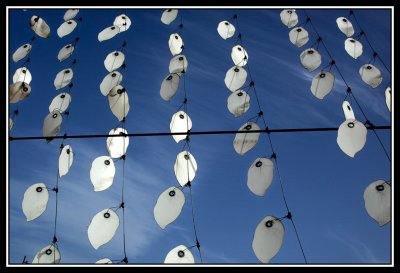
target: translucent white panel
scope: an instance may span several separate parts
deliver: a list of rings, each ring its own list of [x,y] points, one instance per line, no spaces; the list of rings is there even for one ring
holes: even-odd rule
[[[342,106],[342,107],[344,114],[346,120],[352,119],[355,120],[355,115],[353,110],[349,102],[347,101],[343,101]]]
[[[59,172],[59,176],[62,177],[62,176],[67,174],[69,170],[73,163],[74,156],[72,147],[69,145],[65,145],[67,146],[64,146],[60,154],[59,159],[58,168]]]
[[[161,22],[167,25],[168,25],[176,19],[178,12],[178,10],[176,9],[166,9],[162,14],[161,18]]]
[[[173,115],[170,124],[170,129],[171,133],[181,133],[186,132],[192,128],[192,122],[189,116],[183,111],[179,111]],[[187,133],[183,135],[174,135],[172,136],[177,143],[182,140],[183,140],[187,137]]]
[[[275,217],[271,216],[266,216],[257,226],[254,235],[252,245],[253,250],[257,258],[263,263],[269,263],[270,259],[276,255],[280,249],[282,245],[285,231],[282,222]]]
[[[242,46],[238,45],[237,45],[233,47],[231,53],[231,57],[235,65],[235,66],[239,66],[242,67],[246,65],[248,61],[248,55],[246,51]]]
[[[359,73],[363,81],[367,84],[373,88],[375,88],[380,85],[380,82],[381,84],[383,78],[382,78],[380,70],[378,68],[371,64],[365,64],[359,69]]]
[[[178,33],[175,33],[171,34],[168,42],[169,48],[173,56],[181,53],[184,45],[184,43],[182,39]]]
[[[336,19],[336,24],[337,22],[338,27],[341,31],[343,33],[348,37],[349,37],[353,36],[354,32],[354,29],[352,24],[347,18],[343,17],[340,17]]]
[[[119,225],[119,218],[117,214],[110,208],[106,208],[95,215],[92,219],[89,225],[88,230],[88,237],[91,244],[96,250],[101,246],[109,242],[114,236]]]
[[[56,76],[54,80],[54,85],[56,89],[57,90],[62,88],[70,84],[72,80],[73,76],[73,70],[70,68],[66,68],[68,69],[61,70]]]
[[[302,65],[310,72],[314,71],[314,70],[320,66],[322,62],[320,53],[313,48],[309,48],[305,50],[300,54],[300,60]]]
[[[169,224],[176,220],[180,214],[182,210],[183,206],[185,202],[185,197],[182,191],[175,187],[170,187],[160,194],[158,198],[155,206],[153,211],[155,220],[159,226],[163,229]]]
[[[101,191],[105,190],[111,186],[113,184],[113,180],[116,172],[114,163],[111,157],[107,156],[100,156],[95,159],[92,163],[90,171],[90,178],[92,183],[94,187],[94,191]]]
[[[112,89],[121,83],[123,78],[122,74],[117,71],[112,71],[114,72],[111,72],[104,77],[100,85],[100,90],[103,96],[107,96],[111,90]]]
[[[98,34],[98,38],[99,42],[100,42],[111,39],[112,38],[118,34],[119,34],[120,31],[118,27],[114,26],[110,26],[112,27],[108,27],[103,30]]]
[[[169,66],[169,73],[173,74],[174,73],[179,75],[179,76],[183,73],[187,71],[188,63],[187,58],[183,55],[176,55],[178,56],[174,56],[170,61]]]
[[[164,263],[168,263],[177,264],[181,263],[186,264],[193,264],[195,263],[193,255],[189,249],[185,246],[183,245],[179,245],[171,250],[166,256]]]
[[[13,83],[19,82],[23,82],[29,85],[32,79],[32,76],[29,70],[25,67],[21,67],[16,70],[13,76]]]
[[[307,30],[302,27],[295,27],[297,28],[293,28],[289,33],[289,38],[290,42],[298,47],[300,47],[306,44],[309,40],[309,35],[307,31]]]
[[[38,252],[36,254],[32,261],[32,264],[58,264],[62,258],[58,249],[54,244],[50,244],[45,247]]]
[[[338,130],[337,142],[341,150],[350,157],[354,157],[356,153],[360,151],[364,146],[366,142],[367,136],[367,130],[363,123],[353,119],[348,119],[343,122],[340,126]]]
[[[107,258],[102,258],[104,259],[101,259],[95,262],[97,264],[112,264],[112,261],[111,260]]]
[[[387,107],[390,112],[391,110],[391,88],[389,87],[387,87],[385,91],[385,98]]]
[[[49,112],[54,112],[52,111],[57,110],[61,113],[62,113],[67,110],[71,101],[71,96],[67,93],[60,93],[60,94],[53,98],[53,99],[49,107]]]
[[[196,173],[197,169],[197,163],[194,157],[190,152],[186,151],[181,151],[177,156],[174,166],[174,172],[177,179],[177,180],[181,186],[185,186],[189,181],[192,183]]]
[[[347,40],[346,38],[344,45],[345,45],[345,49],[348,54],[355,59],[362,55],[363,51],[363,45],[358,41],[353,38],[348,38]]]
[[[9,90],[9,102],[12,103],[16,103],[28,97],[31,91],[31,87],[27,84],[23,82],[17,82],[15,83],[10,85]]]
[[[235,66],[231,68],[227,71],[227,72],[224,80],[225,84],[229,90],[233,92],[237,90],[243,86],[246,81],[247,77],[247,73],[245,69],[242,67]]]
[[[235,150],[238,154],[243,155],[250,150],[257,144],[259,137],[260,133],[237,133],[233,142],[233,145]],[[260,130],[260,128],[257,123],[252,122],[248,122],[243,125],[243,126],[239,128],[239,131],[247,131]]]
[[[127,15],[123,14],[122,14],[118,16],[117,16],[114,21],[113,25],[118,27],[120,32],[123,32],[129,29],[131,25],[131,21],[129,17]]]
[[[60,62],[63,61],[71,56],[74,50],[74,46],[71,44],[69,44],[61,48],[59,52],[57,57]]]
[[[390,222],[391,218],[391,186],[383,180],[378,180],[373,182],[365,189],[364,193],[364,197],[365,207],[369,215],[378,222],[379,226],[382,226]]]
[[[268,158],[257,158],[252,164],[248,171],[247,178],[247,185],[251,192],[252,192],[256,195],[260,196],[264,196],[267,189],[268,189],[272,182],[274,170],[274,164],[272,160]]]
[[[57,33],[60,38],[61,38],[69,34],[76,28],[77,24],[74,20],[69,20],[61,24],[57,30]]]
[[[160,89],[160,95],[165,101],[169,101],[176,93],[179,86],[180,79],[179,75],[175,74],[169,74],[162,82]]]
[[[298,22],[298,16],[295,11],[294,9],[285,9],[281,11],[280,16],[282,23],[289,28],[291,28],[295,26]]]
[[[30,221],[35,219],[38,217],[46,210],[49,197],[48,191],[46,185],[43,183],[36,183],[27,188],[24,194],[22,205],[23,212],[29,222]]]
[[[119,158],[125,155],[127,148],[129,145],[129,138],[128,136],[125,136],[121,137],[108,137],[106,141],[107,147],[109,153],[112,158]],[[128,134],[128,133],[125,129],[121,128],[117,128],[115,129],[111,129],[109,133],[109,135],[121,135]]]
[[[245,91],[241,90],[237,90],[230,95],[227,100],[227,107],[230,112],[231,113],[236,117],[238,117],[247,112],[247,111],[250,107],[250,97]]]
[[[110,108],[112,113],[117,117],[119,121],[122,121],[124,117],[126,117],[129,112],[130,109],[129,98],[128,94],[125,89],[120,85],[118,85],[112,89],[108,95],[108,99]]]
[[[14,122],[10,117],[9,119],[9,130],[12,130],[14,123]]]
[[[76,17],[76,16],[79,12],[79,9],[68,9],[65,13],[63,17],[64,21],[67,21],[72,19]]]
[[[330,93],[333,87],[335,78],[333,74],[327,71],[322,71],[315,75],[312,81],[310,89],[313,95],[319,99],[323,99],[324,97]]]
[[[35,15],[31,17],[30,22],[30,26],[33,31],[39,36],[43,38],[48,38],[50,35],[50,28],[44,20],[38,16]]]
[[[125,55],[120,51],[114,51],[110,53],[107,56],[104,61],[104,65],[106,69],[110,72],[119,68],[124,64],[125,59]]]
[[[47,115],[44,121],[42,130],[43,136],[48,137],[56,136],[60,130],[62,122],[62,116],[60,112],[56,110]]]
[[[33,46],[27,43],[21,46],[13,53],[12,58],[14,62],[17,62],[22,59],[26,57],[27,54],[31,51],[32,47]]]
[[[218,25],[217,30],[218,34],[225,40],[232,37],[234,34],[236,29],[235,28],[230,22],[226,21],[221,21]]]

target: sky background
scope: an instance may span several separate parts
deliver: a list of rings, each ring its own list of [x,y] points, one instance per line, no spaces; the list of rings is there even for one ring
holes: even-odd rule
[[[125,40],[126,64],[122,84],[128,92],[131,108],[126,120],[127,133],[168,132],[171,118],[184,99],[182,84],[173,100],[166,102],[158,95],[161,83],[168,73],[168,65],[172,56],[168,47],[169,36],[178,26],[182,14],[184,27],[181,34],[189,64],[186,76],[188,112],[193,124],[192,131],[237,130],[258,111],[254,93],[250,92],[250,110],[237,119],[227,110],[226,101],[231,92],[224,85],[225,72],[233,66],[230,54],[236,38],[224,40],[217,33],[217,24],[237,14],[251,72],[269,128],[339,127],[344,120],[342,108],[346,87],[334,68],[336,80],[332,92],[323,100],[316,99],[310,92],[311,79],[320,69],[310,73],[300,65],[300,53],[314,43],[317,37],[308,24],[305,28],[310,32],[310,42],[298,49],[288,39],[289,29],[280,22],[280,9],[196,9],[180,10],[177,19],[168,27],[159,20],[164,9],[81,9],[78,16],[84,19],[71,34],[59,39],[56,33],[66,9],[29,9],[25,11],[19,9],[9,9],[8,33],[9,83],[22,62],[14,63],[11,58],[14,51],[34,35],[29,26],[31,16],[40,15],[52,29],[49,40],[37,36],[31,52],[29,69],[33,76],[31,96],[17,104],[10,105],[9,111],[20,110],[11,136],[41,136],[43,121],[53,98],[62,91],[55,91],[53,83],[56,74],[76,60],[68,119],[65,115],[60,134],[106,134],[120,123],[109,109],[107,98],[101,95],[99,86],[107,71],[102,64],[107,54],[119,48]],[[365,211],[363,196],[364,190],[373,180],[391,180],[391,166],[372,131],[368,131],[367,144],[353,159],[342,152],[336,142],[337,133],[333,132],[277,133],[271,135],[278,158],[287,200],[309,263],[344,264],[387,263],[391,261],[391,223],[381,227]],[[286,213],[276,172],[271,186],[262,198],[251,193],[246,184],[248,168],[257,157],[272,155],[266,136],[261,135],[255,148],[241,157],[233,150],[234,135],[200,135],[191,137],[191,152],[197,160],[198,168],[192,187],[197,230],[204,263],[259,263],[251,247],[254,229],[267,214],[282,218]],[[178,184],[173,171],[174,162],[184,143],[176,143],[171,136],[157,137],[131,137],[126,156],[125,181],[125,207],[127,256],[130,263],[162,263],[168,251],[180,244],[195,245],[188,189],[184,189],[186,202],[180,216],[163,231],[153,218],[153,209],[159,194],[169,187]],[[116,162],[116,173],[113,185],[105,191],[94,193],[89,174],[92,161],[99,156],[108,155],[105,139],[67,139],[64,143],[73,146],[74,162],[68,174],[59,180],[58,227],[57,237],[62,263],[93,263],[102,258],[123,259],[122,225],[110,242],[96,250],[91,246],[87,236],[87,228],[93,216],[105,208],[119,205],[122,181],[122,161]],[[16,141],[9,143],[9,219],[8,250],[10,263],[21,263],[24,257],[30,262],[39,250],[52,242],[56,195],[51,191],[47,210],[38,218],[27,223],[21,207],[24,191],[32,184],[43,182],[50,188],[55,186],[61,138],[46,144],[46,140]],[[336,26],[336,17],[348,15],[349,9],[306,9],[370,121],[377,125],[390,125],[390,113],[385,104],[384,92],[391,77],[378,60],[375,64],[383,74],[383,83],[374,90],[364,83],[358,73],[359,68],[370,60],[373,54],[363,37],[364,54],[355,61],[344,50],[345,37]],[[391,60],[391,10],[356,10],[356,15],[376,50],[388,66]],[[304,263],[291,223],[284,219],[285,233],[281,249],[270,262],[274,264]],[[113,23],[115,17],[125,12],[132,21],[131,29],[101,43],[96,39],[99,32]],[[79,36],[80,40],[71,58],[60,63],[57,58],[58,50]],[[390,130],[380,130],[379,134],[386,148],[390,151]],[[322,69],[331,61],[320,44],[319,51],[322,56]],[[365,121],[358,107],[353,103],[356,119]],[[299,22],[305,22],[305,14],[298,8]],[[192,252],[197,262],[201,261],[194,247]],[[361,30],[353,23],[357,34]]]

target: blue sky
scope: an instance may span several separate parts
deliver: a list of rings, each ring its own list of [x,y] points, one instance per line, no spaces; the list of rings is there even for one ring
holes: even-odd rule
[[[126,41],[126,67],[122,84],[128,92],[131,108],[125,123],[128,133],[155,132],[168,132],[170,120],[184,98],[182,84],[177,94],[170,102],[166,102],[158,95],[161,82],[168,73],[168,65],[172,56],[168,48],[168,37],[179,24],[179,18],[168,27],[160,22],[163,9],[81,9],[79,15],[84,19],[71,34],[59,39],[56,33],[66,9],[10,9],[9,14],[9,81],[22,62],[14,63],[11,58],[12,53],[35,34],[29,27],[30,16],[38,15],[45,19],[52,31],[50,38],[46,40],[37,36],[32,49],[29,69],[33,75],[31,95],[22,102],[10,106],[9,111],[20,110],[11,136],[41,136],[43,120],[48,113],[48,105],[59,92],[54,89],[53,81],[57,73],[71,64],[72,58],[77,60],[74,71],[70,116],[63,122],[61,132],[69,135],[88,134],[106,134],[119,123],[108,107],[108,99],[100,94],[99,85],[106,73],[103,62],[107,54],[117,49]],[[299,53],[314,43],[317,37],[309,24],[310,41],[298,50],[288,39],[289,29],[280,22],[280,9],[189,9],[178,11],[183,17],[184,28],[181,32],[189,65],[186,75],[186,88],[188,99],[188,111],[193,123],[192,131],[237,130],[258,111],[254,93],[250,92],[250,111],[236,119],[225,106],[230,92],[223,83],[226,71],[233,66],[230,54],[236,38],[222,40],[216,31],[218,23],[237,14],[245,48],[249,55],[249,63],[262,108],[270,128],[337,127],[345,120],[341,106],[346,88],[335,69],[335,83],[332,92],[321,102],[310,93],[311,79],[320,69],[310,73],[300,65]],[[369,131],[365,147],[353,159],[344,154],[336,143],[337,132],[279,133],[271,135],[278,158],[287,200],[295,222],[309,263],[343,264],[386,263],[391,262],[391,223],[381,227],[365,212],[363,197],[364,190],[373,180],[391,180],[391,166],[373,133]],[[267,215],[282,217],[286,212],[276,174],[264,198],[256,196],[246,186],[248,168],[257,157],[270,155],[271,151],[266,136],[261,136],[255,148],[243,156],[237,155],[232,146],[234,135],[202,135],[191,137],[191,152],[196,158],[198,169],[192,188],[197,230],[204,263],[259,263],[251,248],[254,230],[259,222]],[[187,199],[181,215],[163,231],[153,219],[153,208],[160,193],[170,186],[178,185],[173,170],[176,155],[181,151],[183,143],[176,144],[171,136],[159,137],[131,137],[126,159],[125,178],[126,237],[127,255],[130,263],[162,263],[169,250],[180,244],[190,246],[195,244],[188,191],[184,190]],[[94,192],[89,173],[92,161],[98,156],[107,155],[105,139],[68,139],[65,143],[73,146],[74,162],[68,174],[59,180],[58,243],[63,263],[92,263],[106,257],[116,261],[123,258],[121,225],[112,241],[96,250],[91,246],[87,237],[87,228],[93,216],[102,209],[119,205],[122,179],[122,161],[116,162],[116,174],[113,185],[104,192]],[[47,210],[36,220],[27,223],[20,205],[26,188],[35,183],[44,182],[49,188],[56,184],[60,139],[46,144],[45,140],[10,142],[9,147],[9,263],[20,263],[25,255],[30,262],[36,252],[51,242],[53,234],[55,195],[51,192]],[[386,109],[384,92],[391,77],[379,61],[374,64],[381,70],[384,80],[378,88],[372,89],[364,83],[358,73],[359,68],[371,58],[372,52],[362,37],[365,53],[355,61],[344,50],[345,37],[336,26],[336,17],[349,15],[347,9],[307,9],[308,13],[369,119],[376,125],[390,125],[390,112]],[[376,50],[388,66],[391,60],[391,10],[356,10],[356,15]],[[270,263],[279,264],[304,263],[291,223],[286,218],[283,246]],[[100,31],[111,25],[115,17],[126,12],[132,22],[131,28],[110,40],[99,43],[96,37]],[[61,63],[57,60],[58,50],[78,36],[80,40],[71,58]],[[377,131],[386,148],[390,151],[390,130]],[[319,46],[324,68],[329,62],[328,54]],[[356,119],[365,121],[358,107],[353,103]],[[306,19],[305,14],[299,9],[300,23]],[[193,250],[196,262],[200,261],[197,251]]]

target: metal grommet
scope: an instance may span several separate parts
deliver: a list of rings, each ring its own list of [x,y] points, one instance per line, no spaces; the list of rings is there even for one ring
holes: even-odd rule
[[[309,54],[313,54],[315,52],[312,50],[308,50],[307,53]]]
[[[180,119],[184,119],[184,116],[185,115],[181,114],[179,115]]]
[[[243,92],[239,92],[236,94],[240,97],[243,96]]]
[[[115,28],[115,26],[113,26],[112,25],[111,30],[114,30]]]
[[[227,22],[223,23],[227,26],[230,24]]]
[[[245,126],[244,129],[249,130],[253,127],[249,124]]]
[[[112,77],[116,77],[117,74],[116,73],[112,73],[111,75]]]
[[[68,154],[70,154],[70,149],[67,149],[66,152]]]
[[[45,254],[50,255],[52,254],[52,250],[50,249],[46,249]]]
[[[28,46],[26,43],[23,47],[23,48],[27,48]]]
[[[120,53],[116,52],[115,51],[114,56],[118,56],[119,54]]]
[[[56,113],[52,115],[53,118],[57,118],[58,114],[57,115]]]
[[[188,154],[185,154],[184,157],[186,160],[190,160],[188,159],[190,158]]]
[[[242,48],[240,47],[237,48],[238,51],[242,51]]]
[[[26,72],[26,70],[22,70],[21,72],[25,74]]]
[[[255,165],[257,167],[261,167],[262,166],[262,162],[261,161],[257,161]]]
[[[382,184],[377,186],[376,185],[376,190],[379,191],[383,191],[384,190],[384,186]]]
[[[22,91],[23,90],[25,92],[29,91],[28,90],[28,88],[27,87],[23,87]]]
[[[347,19],[343,18],[342,21],[346,23],[347,21]]]
[[[355,43],[355,40],[352,39],[348,40],[352,43]]]
[[[65,94],[63,94],[59,96],[61,97],[59,98],[63,98],[61,99],[65,98]]]
[[[352,122],[350,122],[346,125],[350,128],[352,128],[356,125]]]
[[[292,14],[292,11],[290,10],[287,11],[288,14]]]
[[[117,94],[121,94],[125,91],[122,89],[118,89],[117,92]]]
[[[179,38],[177,35],[173,36],[176,37],[174,38],[178,40]]]
[[[181,61],[184,59],[181,55],[178,59]]]
[[[64,73],[66,74],[70,73],[70,70],[65,70]]]
[[[372,66],[369,65],[365,67],[368,69],[369,70],[373,69],[372,68]]]
[[[321,73],[319,77],[321,78],[325,78],[326,74],[325,73]]]
[[[40,192],[38,193],[42,192],[43,188],[42,190],[42,187],[37,187],[36,190],[36,192]]]
[[[124,16],[120,17],[125,20],[127,18]]]
[[[299,28],[295,31],[300,32],[302,32],[302,30],[303,29]]]
[[[70,21],[68,21],[67,24],[72,24],[72,22]]]
[[[178,252],[178,256],[181,258],[185,256],[185,255],[184,251],[180,250]]]
[[[103,214],[104,218],[110,218],[110,213],[107,212]]]
[[[174,192],[176,191],[172,190],[169,192],[169,196],[171,197],[174,197],[176,193]]]
[[[104,163],[106,165],[110,165],[110,161],[109,160],[105,160]]]
[[[265,226],[269,228],[273,226],[273,221],[269,220],[265,223]]]
[[[173,77],[174,76],[170,75],[167,77],[167,80],[171,80]]]

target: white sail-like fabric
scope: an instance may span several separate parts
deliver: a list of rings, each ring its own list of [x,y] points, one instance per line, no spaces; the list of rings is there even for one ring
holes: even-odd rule
[[[360,122],[355,119],[354,113],[351,108],[350,104],[346,100],[343,103],[343,109],[345,116],[346,120],[341,124],[338,130],[337,142],[341,150],[350,157],[354,157],[356,153],[360,151],[364,146],[366,142],[367,136],[367,130],[363,123]]]
[[[368,213],[372,218],[378,222],[379,226],[382,226],[390,222],[391,218],[391,186],[383,180],[378,180],[373,182],[365,189],[364,193],[364,197],[365,207]]]
[[[302,27],[295,27],[297,28],[293,28],[289,33],[289,38],[290,42],[298,47],[300,47],[306,44],[309,40],[309,35],[307,30]]]
[[[335,78],[333,74],[327,71],[322,71],[315,75],[312,81],[310,89],[313,95],[319,99],[322,99],[331,92],[332,89],[334,84]]]
[[[161,18],[161,22],[167,25],[168,25],[175,20],[178,14],[178,10],[176,9],[166,9],[162,14]]]
[[[179,76],[183,73],[187,71],[188,63],[187,58],[183,55],[176,55],[170,60],[169,67],[169,73],[174,74],[174,73],[179,75]]]
[[[282,23],[289,28],[291,28],[298,24],[298,16],[295,10],[296,9],[285,9],[281,11],[280,16]]]
[[[168,101],[172,99],[172,98],[176,93],[179,86],[180,78],[178,74],[169,74],[162,82],[160,89],[160,96],[166,101]]]
[[[38,16],[35,15],[31,17],[30,22],[30,26],[33,31],[39,36],[43,38],[48,38],[50,35],[50,28],[44,20]]]
[[[157,200],[156,204],[153,211],[155,220],[159,226],[163,229],[169,224],[176,220],[180,214],[182,210],[183,206],[185,202],[185,197],[182,191],[175,187],[170,187],[161,193]]]
[[[9,102],[12,103],[16,103],[24,99],[29,96],[31,91],[31,87],[27,84],[23,82],[17,82],[15,83],[10,85],[9,90]]]
[[[120,51],[114,51],[110,53],[109,53],[105,59],[104,61],[104,65],[107,70],[107,71],[111,72],[121,67],[124,63],[125,59],[125,55]]]
[[[192,183],[196,173],[197,169],[197,163],[193,155],[188,151],[181,151],[177,156],[174,166],[174,172],[177,179],[177,180],[181,186],[185,186],[188,182]]]
[[[235,27],[230,22],[226,21],[221,21],[218,25],[217,30],[218,34],[225,40],[232,37],[235,33]]]
[[[272,160],[264,157],[265,158],[257,158],[252,164],[248,171],[247,178],[247,185],[251,192],[252,192],[256,195],[260,196],[264,196],[267,190],[272,182],[274,170],[274,164]]]
[[[95,215],[92,219],[89,225],[88,230],[88,237],[91,244],[96,250],[101,246],[109,242],[114,236],[119,225],[119,218],[117,214],[110,208],[106,208]]]
[[[101,259],[95,262],[95,264],[112,264],[112,261],[108,258],[104,258],[102,259]]]
[[[129,112],[130,109],[129,98],[128,94],[125,89],[120,85],[118,85],[112,89],[108,95],[108,99],[110,108],[112,113],[117,117],[119,121],[122,121],[124,117],[126,117]]]
[[[57,57],[60,62],[61,62],[70,57],[72,54],[74,50],[74,46],[71,44],[67,44],[67,45],[63,47],[60,49]]]
[[[79,9],[68,9],[65,13],[63,17],[64,21],[67,21],[72,19],[76,17],[76,16],[79,12]]]
[[[119,32],[123,32],[126,31],[130,28],[131,24],[131,22],[130,18],[126,15],[124,14],[120,14],[122,15],[117,16],[114,21],[113,25],[118,27],[119,28]]]
[[[25,67],[21,67],[16,70],[13,76],[13,83],[22,82],[23,82],[29,85],[32,80],[32,76],[29,70]]]
[[[114,163],[111,157],[107,156],[100,156],[95,159],[92,163],[90,171],[90,178],[92,183],[94,187],[94,191],[101,191],[105,190],[110,187],[113,183],[114,176],[116,171]]]
[[[75,21],[71,19],[61,24],[57,30],[57,33],[60,38],[61,38],[68,35],[69,34],[75,29],[77,25],[76,21]]]
[[[18,62],[20,60],[26,57],[29,52],[31,51],[32,47],[33,46],[28,43],[21,46],[13,53],[12,58],[14,62]]]
[[[243,86],[246,81],[247,77],[247,73],[245,69],[242,67],[236,66],[231,67],[227,72],[224,80],[225,84],[229,90],[233,92],[237,90]]]
[[[43,136],[48,137],[56,136],[60,130],[62,122],[62,117],[61,113],[57,110],[55,110],[47,115],[44,121],[43,128],[42,130]]]
[[[184,43],[182,39],[178,33],[173,33],[172,35],[171,33],[168,43],[168,45],[172,55],[174,56],[181,53],[184,46]]]
[[[246,65],[248,61],[248,55],[246,51],[242,46],[238,45],[237,45],[232,48],[231,55],[232,60],[235,65],[235,66],[239,66],[242,67]]]
[[[363,46],[360,42],[353,38],[349,38],[347,39],[346,39],[344,44],[346,52],[352,57],[355,59],[362,55],[363,51]]]
[[[72,80],[73,76],[73,70],[70,68],[66,68],[68,69],[61,70],[56,76],[54,80],[54,85],[56,89],[57,90],[62,88],[70,84]]]
[[[186,264],[194,264],[195,262],[193,255],[190,250],[186,246],[182,245],[179,245],[168,252],[164,261],[164,263],[181,264],[179,263]]]
[[[359,69],[359,73],[363,81],[367,84],[373,88],[375,88],[379,86],[383,79],[383,78],[379,69],[373,65],[371,64],[365,64]]]
[[[55,97],[54,98],[51,103],[49,107],[49,112],[54,112],[52,111],[57,110],[61,113],[62,113],[68,109],[66,108],[68,108],[72,98],[71,97],[68,93],[61,93]]]
[[[36,254],[32,261],[32,264],[58,264],[62,258],[58,249],[54,244],[51,244],[46,246],[38,252]]]
[[[319,52],[313,48],[309,48],[305,50],[300,54],[300,59],[301,63],[303,66],[305,68],[310,72],[314,71],[317,68],[321,65],[322,61],[321,56]]]
[[[125,155],[127,148],[129,145],[129,138],[128,136],[125,136],[121,137],[108,137],[106,141],[107,147],[109,153],[112,158],[119,158]],[[119,135],[128,134],[128,133],[125,129],[121,128],[110,129],[109,135]]]
[[[98,41],[100,42],[111,39],[112,38],[118,34],[119,34],[120,31],[119,27],[115,26],[110,26],[101,31],[98,35]]]
[[[231,113],[236,117],[238,117],[247,112],[247,111],[250,107],[250,97],[245,91],[241,90],[237,90],[230,95],[227,100],[227,107],[230,113]]]
[[[186,132],[192,129],[192,122],[189,116],[183,111],[179,111],[173,115],[171,119],[170,125],[170,129],[171,133],[175,133]],[[179,141],[184,140],[187,136],[187,134],[183,135],[172,135],[173,139],[178,143]]]
[[[276,255],[280,249],[282,245],[285,231],[283,225],[281,221],[275,217],[271,216],[266,216],[257,226],[254,235],[252,245],[253,250],[257,258],[263,263],[269,263],[270,259]]]
[[[391,110],[391,87],[387,87],[385,91],[385,98],[387,107],[390,112]]]
[[[113,88],[120,84],[122,81],[123,77],[121,73],[117,71],[112,71],[114,72],[111,72],[104,77],[100,85],[100,90],[103,96],[107,96]]]
[[[58,167],[59,173],[59,177],[63,177],[62,176],[67,174],[70,168],[73,163],[74,156],[72,147],[69,145],[65,145],[67,146],[64,146],[60,154],[59,158]]]
[[[243,155],[250,150],[257,144],[259,137],[260,133],[237,133],[233,142],[233,145],[235,150],[238,154]],[[247,131],[260,130],[260,128],[257,123],[252,122],[248,122],[239,128],[239,131]]]
[[[353,36],[354,32],[354,29],[352,24],[347,18],[343,17],[340,17],[336,19],[336,22],[340,31],[348,37],[349,37]]]
[[[49,197],[48,191],[46,185],[43,183],[36,183],[27,188],[24,194],[22,205],[23,212],[26,217],[27,221],[30,221],[35,219],[38,217],[46,210]]]

